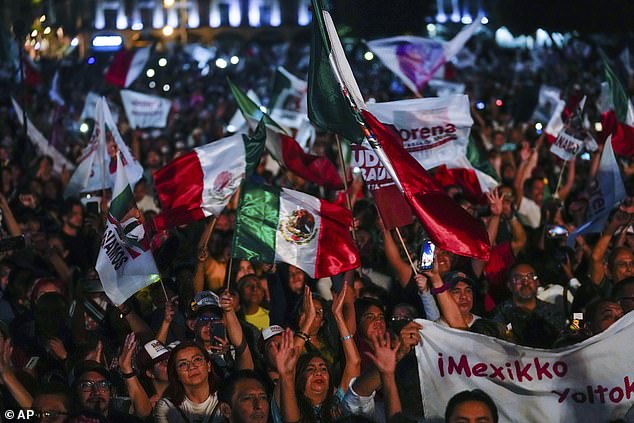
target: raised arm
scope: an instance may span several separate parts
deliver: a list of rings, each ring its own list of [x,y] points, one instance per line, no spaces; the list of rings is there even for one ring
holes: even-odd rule
[[[0,194],[0,209],[3,214],[8,233],[13,237],[16,237],[22,235],[21,230],[10,207],[6,198],[3,194]]]
[[[617,210],[603,232],[592,250],[592,254],[590,264],[590,274],[592,282],[596,285],[600,285],[605,275],[604,259],[613,236],[619,227],[626,225],[630,221],[629,214],[621,210]]]
[[[295,389],[295,376],[296,366],[300,353],[299,348],[295,347],[293,341],[293,335],[289,328],[281,336],[281,341],[279,347],[275,342],[270,346],[275,357],[276,367],[280,375],[279,383],[280,391],[280,407],[282,418],[285,423],[292,423],[299,422],[302,416],[299,407]]]
[[[444,284],[438,272],[438,267],[437,260],[435,259],[433,269],[424,273],[429,279],[433,288],[438,289],[442,289],[442,291],[436,295],[442,315],[451,328],[466,329],[468,326],[461,314],[458,306],[444,286]]]
[[[559,189],[557,193],[558,197],[561,201],[565,200],[572,190],[574,184],[576,172],[576,161],[574,156],[570,161],[569,164],[567,175],[566,183]]]
[[[152,413],[152,406],[150,400],[132,366],[132,357],[138,345],[134,332],[130,332],[126,337],[119,359],[119,367],[134,409],[134,414],[140,418],[146,418]]]
[[[14,371],[11,359],[13,348],[10,338],[4,338],[0,337],[0,379],[7,388],[9,392],[20,406],[20,407],[29,409],[32,407],[33,399],[31,395],[17,378]]]
[[[412,275],[412,270],[410,266],[402,260],[398,246],[392,237],[391,232],[383,228],[384,247],[385,255],[389,263],[396,273],[398,281],[404,288],[408,283]]]
[[[167,342],[167,338],[170,327],[177,309],[178,303],[178,296],[174,296],[165,303],[164,318],[162,323],[156,335],[156,339],[165,345]]]
[[[364,353],[369,357],[380,374],[380,378],[383,386],[383,391],[385,398],[385,405],[386,421],[388,421],[397,414],[401,413],[402,409],[400,398],[395,378],[395,373],[397,358],[396,358],[400,345],[398,339],[392,344],[389,333],[386,333],[384,337],[377,337],[372,340],[372,352]]]
[[[220,304],[223,311],[227,334],[228,339],[235,349],[236,359],[236,365],[239,370],[248,369],[253,369],[254,365],[253,358],[238,318],[235,311],[235,305],[234,298],[229,291],[224,291],[220,297]]]
[[[341,380],[340,387],[344,393],[348,389],[351,379],[359,376],[361,367],[361,360],[359,352],[353,338],[353,334],[349,330],[343,315],[343,307],[346,294],[349,289],[346,283],[338,294],[333,292],[332,312],[335,320],[340,338],[343,348],[345,360],[345,365]]]

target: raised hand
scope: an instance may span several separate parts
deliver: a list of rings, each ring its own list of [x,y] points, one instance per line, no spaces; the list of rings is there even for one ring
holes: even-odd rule
[[[304,288],[304,296],[303,309],[300,317],[299,324],[299,328],[305,333],[312,324],[316,317],[316,312],[310,288],[306,285]]]
[[[67,356],[68,356],[67,352],[63,343],[60,339],[56,338],[52,338],[47,341],[47,346],[49,351],[52,356],[59,360],[66,360]]]
[[[4,338],[0,337],[0,380],[5,380],[6,375],[13,374],[13,366],[11,358],[13,352],[13,348],[12,343],[10,338]]]
[[[420,332],[423,326],[413,321],[412,321],[405,325],[398,334],[400,347],[399,350],[399,358],[406,354],[421,341]]]
[[[503,195],[501,195],[497,189],[490,192],[487,192],[486,195],[492,215],[495,216],[501,216],[503,209]]]
[[[236,305],[236,300],[232,294],[227,290],[226,290],[221,293],[220,297],[220,306],[222,309],[224,313],[230,313],[235,311]]]
[[[119,367],[122,373],[128,374],[133,372],[132,359],[134,353],[138,344],[134,332],[132,332],[127,335],[125,340],[120,354],[118,359]]]
[[[334,317],[343,319],[343,305],[346,293],[347,293],[348,287],[347,283],[344,283],[342,289],[338,294],[333,291],[332,294],[333,295],[332,312]]]
[[[293,332],[287,328],[281,335],[281,339],[278,345],[277,343],[271,343],[271,352],[273,356],[276,367],[279,373],[288,376],[294,376],[296,365],[300,354],[299,349],[300,348],[294,347]]]
[[[416,274],[415,277],[415,281],[419,292],[422,293],[429,291],[429,282],[428,277],[422,274]]]
[[[398,340],[392,345],[389,333],[386,333],[382,336],[378,335],[372,339],[372,352],[364,352],[371,359],[378,371],[382,374],[393,374],[395,371],[397,360],[397,353],[402,343]]]
[[[178,305],[178,296],[175,296],[171,298],[165,304],[164,318],[164,322],[169,323],[171,323],[176,312]]]

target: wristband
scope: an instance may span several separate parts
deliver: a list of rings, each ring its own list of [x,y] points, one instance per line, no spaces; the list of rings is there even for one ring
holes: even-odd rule
[[[134,377],[136,377],[136,373],[134,371],[130,373],[121,373],[121,376],[125,379],[130,379]]]
[[[341,341],[344,342],[348,340],[353,338],[354,335],[350,334],[347,335],[342,337],[341,336]]]
[[[443,286],[437,288],[433,287],[430,290],[431,294],[436,295],[444,292],[448,290],[449,288],[449,286],[445,284],[443,284]]]
[[[293,335],[296,336],[303,340],[305,341],[303,342],[309,342],[310,340],[310,336],[307,334],[300,331],[297,332]]]

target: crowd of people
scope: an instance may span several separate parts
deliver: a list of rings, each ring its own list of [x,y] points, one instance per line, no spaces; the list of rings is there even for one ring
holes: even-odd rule
[[[63,198],[70,171],[55,172],[51,157],[39,156],[23,133],[8,93],[22,102],[35,125],[48,135],[57,130],[56,147],[76,163],[87,139],[77,130],[86,92],[94,91],[121,105],[116,89],[103,83],[104,55],[91,64],[72,55],[61,61],[41,63],[45,75],[58,72],[64,107],[49,100],[50,84],[16,89],[13,79],[2,80],[0,160],[2,237],[0,249],[0,410],[34,409],[42,421],[266,422],[397,421],[421,420],[425,417],[414,350],[424,329],[415,319],[424,318],[457,329],[480,333],[530,347],[549,348],[568,346],[600,333],[634,308],[634,203],[630,196],[615,208],[602,232],[576,237],[573,248],[566,246],[566,236],[584,223],[602,149],[571,160],[558,184],[560,164],[530,118],[540,84],[556,85],[568,96],[587,95],[589,121],[598,121],[597,99],[603,75],[596,49],[574,40],[562,48],[546,48],[536,53],[498,48],[492,40],[476,39],[467,46],[478,54],[470,68],[454,69],[453,79],[464,83],[473,105],[473,140],[500,183],[482,199],[469,198],[458,185],[445,187],[450,197],[485,224],[493,249],[488,263],[437,250],[431,270],[414,270],[406,255],[416,259],[424,236],[420,222],[400,229],[405,242],[384,227],[369,192],[358,179],[350,185],[353,219],[362,265],[358,270],[316,281],[300,269],[283,263],[257,263],[230,258],[236,207],[232,202],[212,226],[205,220],[157,234],[151,243],[162,281],[142,290],[118,308],[109,301],[94,269],[108,209],[88,210],[80,198]],[[225,69],[203,68],[176,45],[153,53],[149,63],[165,56],[168,65],[156,70],[171,89],[160,94],[174,101],[167,128],[151,131],[132,130],[121,113],[118,127],[146,171],[134,188],[134,197],[147,223],[162,209],[153,190],[153,172],[184,152],[222,137],[236,106],[226,83],[226,75],[244,89],[253,88],[266,103],[275,66],[282,65],[298,76],[307,75],[309,46],[305,42],[269,44],[252,41],[241,48],[239,65]],[[380,63],[363,59],[360,49],[351,49],[349,58],[363,94],[380,102],[409,97],[402,84]],[[457,393],[445,408],[447,422],[497,422],[499,406],[485,392],[474,390]],[[340,193],[328,192],[282,169],[273,175],[264,157],[253,178],[260,182],[301,190],[334,202]],[[319,132],[310,149],[338,164],[334,134]],[[634,164],[630,158],[619,157],[626,189],[632,197]],[[142,75],[131,88],[147,92],[147,78]],[[584,313],[577,327],[569,327],[574,312]],[[7,242],[23,235],[27,245]],[[632,75],[625,86],[634,87]]]

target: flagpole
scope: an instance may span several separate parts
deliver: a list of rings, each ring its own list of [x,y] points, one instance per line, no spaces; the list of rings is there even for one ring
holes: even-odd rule
[[[410,254],[405,244],[399,229],[398,227],[395,227],[396,232],[407,257],[410,265],[414,273],[414,275],[418,274],[418,272],[414,264]]]
[[[166,303],[169,302],[169,299],[162,279],[160,279],[160,284],[162,288],[162,290],[165,296],[166,302]]]
[[[564,171],[567,163],[567,161],[564,161],[561,169],[556,187],[553,197],[557,199],[559,199],[559,194],[558,192],[562,182],[563,176]]]
[[[226,291],[230,291],[231,281],[231,275],[232,267],[233,257],[231,254],[228,266],[227,279],[227,284]]]
[[[347,207],[352,213],[352,204],[349,191],[348,190],[349,188],[347,180],[347,169],[343,153],[341,139],[339,135],[335,134],[338,149],[338,153],[342,171],[342,178],[344,186]],[[357,242],[356,231],[354,224],[352,226],[352,237],[355,242]]]

